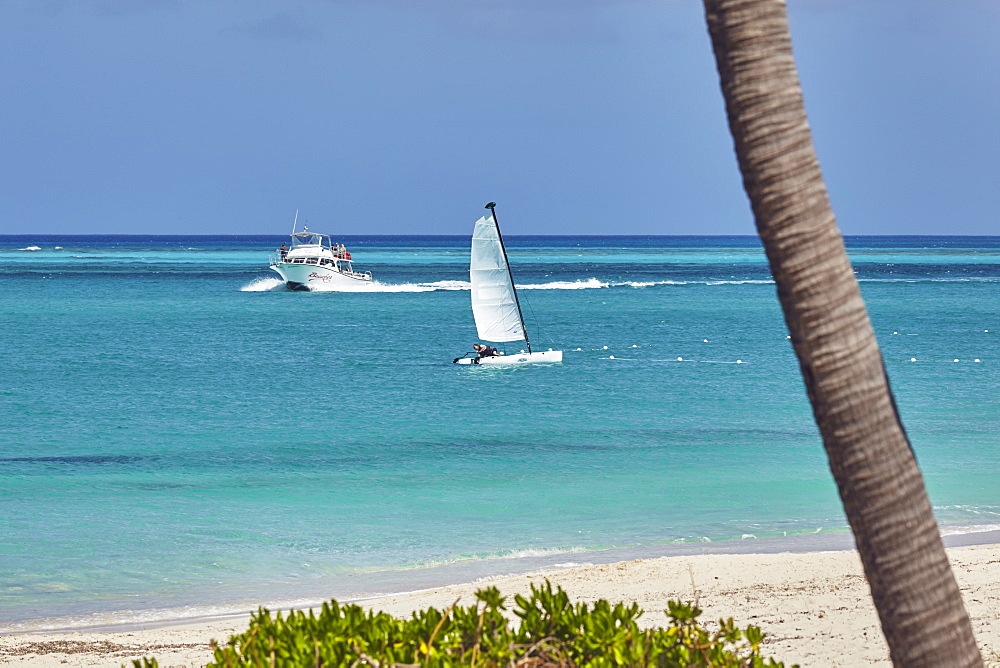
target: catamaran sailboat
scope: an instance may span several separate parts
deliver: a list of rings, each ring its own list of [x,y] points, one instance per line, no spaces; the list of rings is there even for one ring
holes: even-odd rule
[[[289,289],[302,291],[315,290],[353,290],[372,285],[371,272],[354,271],[350,252],[341,244],[333,244],[329,235],[310,232],[307,225],[302,232],[294,232],[297,221],[297,212],[293,228],[290,247],[281,250],[271,256],[270,268],[280,275]]]
[[[562,351],[532,351],[502,237],[495,214],[495,203],[491,202],[484,207],[491,211],[490,216],[484,216],[476,222],[472,239],[470,271],[472,309],[480,339],[492,342],[524,341],[527,351],[516,354],[479,357],[460,357],[453,361],[459,364],[506,365],[558,362],[562,362]]]

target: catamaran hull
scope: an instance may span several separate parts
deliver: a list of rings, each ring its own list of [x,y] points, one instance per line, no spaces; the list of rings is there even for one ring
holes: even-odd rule
[[[310,264],[293,264],[281,263],[269,267],[280,275],[289,289],[299,291],[321,290],[328,291],[342,290],[347,291],[361,289],[372,284],[372,278],[366,274],[346,274],[321,266]]]
[[[474,364],[484,366],[509,366],[525,364],[542,363],[556,363],[562,361],[562,351],[544,351],[542,352],[522,353],[510,355],[496,356],[477,358],[461,358],[456,360],[455,363],[469,365]]]

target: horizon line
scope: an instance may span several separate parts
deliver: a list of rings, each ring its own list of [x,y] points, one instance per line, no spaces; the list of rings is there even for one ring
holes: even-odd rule
[[[185,238],[200,237],[288,237],[288,234],[273,233],[261,234],[207,233],[189,234],[167,233],[34,233],[0,234],[0,239],[16,238],[63,237],[67,236],[80,237],[106,237],[110,236],[131,237],[181,237]],[[505,234],[505,237],[539,238],[546,237],[591,238],[621,238],[644,237],[681,238],[700,237],[726,237],[760,238],[758,234],[576,234],[515,234]],[[841,233],[841,237],[904,238],[953,238],[957,237],[1000,238],[999,234],[853,234]],[[464,238],[470,236],[464,233],[442,234],[419,234],[389,233],[355,234],[337,235],[346,237],[455,237]]]

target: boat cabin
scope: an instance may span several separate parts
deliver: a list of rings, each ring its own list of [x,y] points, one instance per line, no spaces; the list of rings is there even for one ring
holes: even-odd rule
[[[333,243],[329,235],[305,231],[291,234],[291,244],[290,248],[272,256],[271,266],[288,265],[310,265],[322,267],[353,277],[370,279],[370,272],[357,272],[353,270],[351,255],[344,245]]]

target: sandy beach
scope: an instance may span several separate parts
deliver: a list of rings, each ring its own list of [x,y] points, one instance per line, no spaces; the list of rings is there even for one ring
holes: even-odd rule
[[[704,611],[703,620],[732,617],[741,625],[756,624],[766,632],[765,655],[787,662],[810,666],[891,666],[857,553],[852,551],[759,554],[707,554],[655,558],[553,570],[538,574],[504,577],[363,601],[364,605],[400,616],[428,606],[447,607],[457,600],[471,604],[473,591],[489,583],[508,595],[529,590],[530,585],[547,579],[563,587],[576,599],[590,601],[601,598],[638,603],[646,613],[642,621],[650,626],[659,624],[668,599],[695,600]],[[99,633],[83,632],[0,635],[0,663],[33,666],[117,666],[142,656],[156,656],[162,666],[200,666],[211,659],[210,640],[223,640],[247,627],[247,615],[218,620]],[[987,665],[1000,665],[1000,544],[953,547],[947,549]]]

